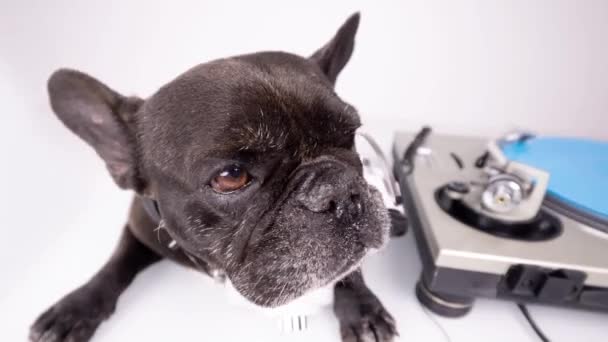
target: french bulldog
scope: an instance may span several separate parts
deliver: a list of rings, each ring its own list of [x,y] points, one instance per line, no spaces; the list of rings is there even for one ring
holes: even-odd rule
[[[30,329],[30,341],[89,341],[100,323],[113,313],[119,297],[141,270],[164,258],[215,276],[226,277],[242,296],[260,307],[278,307],[321,287],[334,284],[334,311],[339,321],[342,341],[391,341],[396,335],[395,321],[364,282],[359,266],[364,256],[386,245],[390,228],[389,215],[377,190],[367,184],[362,175],[362,165],[354,147],[354,134],[361,123],[356,108],[341,100],[334,90],[336,79],[351,56],[360,17],[357,12],[345,22],[330,41],[307,58],[283,52],[262,52],[215,60],[194,67],[164,86],[147,99],[122,96],[97,80],[77,70],[60,69],[49,78],[48,89],[52,109],[67,127],[91,146],[102,159],[117,185],[135,192],[128,220],[119,243],[110,259],[87,283],[67,295],[39,316]]]

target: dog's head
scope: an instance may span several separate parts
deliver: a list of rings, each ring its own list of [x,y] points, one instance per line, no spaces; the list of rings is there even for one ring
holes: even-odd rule
[[[381,247],[388,237],[388,217],[379,195],[362,177],[362,166],[354,148],[354,134],[360,123],[356,110],[338,97],[334,91],[335,79],[350,57],[359,20],[357,13],[347,20],[331,41],[308,58],[280,52],[264,52],[217,60],[197,66],[172,81],[146,100],[120,95],[91,77],[76,71],[60,70],[50,78],[49,87],[52,107],[62,121],[96,150],[119,186],[157,200],[168,232],[184,250],[204,260],[210,260],[225,270],[235,288],[248,299],[261,306],[276,306],[286,303],[310,290],[327,284],[352,271],[369,251]]]

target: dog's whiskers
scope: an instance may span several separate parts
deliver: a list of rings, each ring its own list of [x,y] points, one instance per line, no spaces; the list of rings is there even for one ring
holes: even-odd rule
[[[160,231],[161,229],[165,229],[165,221],[162,219],[161,219],[158,225],[154,230],[156,233],[158,242],[161,243],[160,236]]]
[[[283,302],[284,298],[282,297],[285,290],[288,284],[289,283],[285,282],[282,288],[277,297],[280,302]]]

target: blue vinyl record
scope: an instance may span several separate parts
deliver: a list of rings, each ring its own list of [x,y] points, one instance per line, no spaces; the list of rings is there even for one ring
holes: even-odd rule
[[[520,162],[546,171],[550,173],[548,193],[566,204],[603,220],[608,220],[608,142],[571,138],[549,137],[537,137],[520,142],[509,144],[503,147],[504,154],[511,160]]]

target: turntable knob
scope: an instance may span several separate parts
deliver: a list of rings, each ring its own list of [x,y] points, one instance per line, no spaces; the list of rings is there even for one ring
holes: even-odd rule
[[[521,202],[523,195],[522,186],[513,178],[502,175],[488,184],[482,195],[482,203],[486,209],[499,213],[508,213],[518,206]]]

